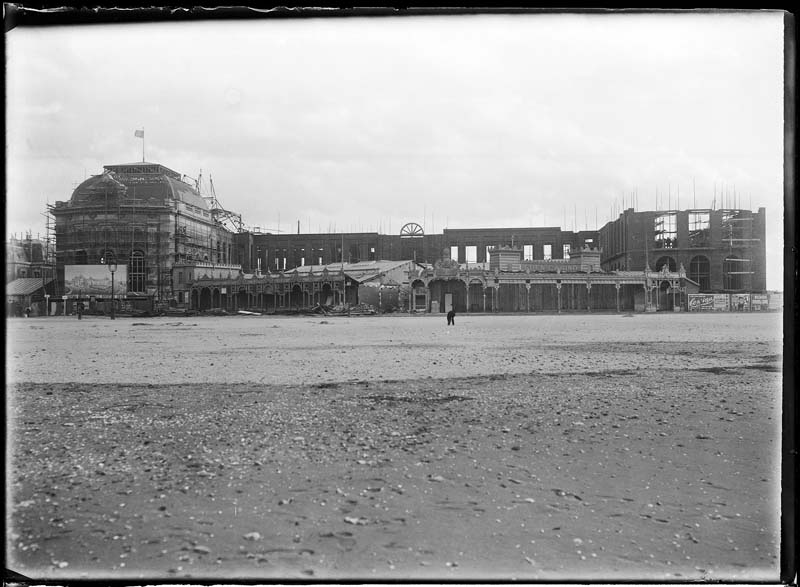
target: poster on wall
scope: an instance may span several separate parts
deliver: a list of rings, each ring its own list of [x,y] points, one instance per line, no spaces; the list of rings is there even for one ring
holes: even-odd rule
[[[729,305],[730,298],[728,294],[713,294],[713,300],[714,298],[713,307],[714,311],[728,311],[730,308],[730,303]]]
[[[754,311],[764,311],[768,309],[768,298],[767,294],[751,294],[751,309]]]
[[[733,294],[731,297],[731,311],[750,311],[750,294]]]
[[[714,308],[714,297],[710,294],[688,294],[689,311],[712,311]]]
[[[111,295],[112,283],[112,275],[106,264],[98,264],[94,265],[64,265],[64,276],[65,294],[71,297],[82,296],[101,296],[106,297]],[[124,296],[127,292],[127,266],[119,264],[114,274],[114,296]]]

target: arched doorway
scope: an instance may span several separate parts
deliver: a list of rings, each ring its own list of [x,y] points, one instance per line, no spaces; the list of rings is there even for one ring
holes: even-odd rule
[[[199,302],[198,309],[202,311],[210,309],[212,306],[212,293],[210,289],[205,287],[200,290],[199,297]]]
[[[236,304],[236,310],[246,310],[249,305],[248,295],[245,288],[240,288],[237,293],[235,302]]]
[[[303,302],[303,290],[299,284],[295,284],[291,289],[290,300],[290,309],[294,308],[301,309]]]
[[[670,311],[673,310],[674,305],[673,300],[673,291],[671,282],[667,280],[662,280],[659,284],[657,292],[658,298],[658,302],[657,306],[658,310]]]

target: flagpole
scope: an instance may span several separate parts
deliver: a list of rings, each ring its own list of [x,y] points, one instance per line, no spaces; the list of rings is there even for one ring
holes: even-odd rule
[[[143,164],[145,161],[145,145],[144,130],[144,126],[142,129],[142,138],[143,160]]]

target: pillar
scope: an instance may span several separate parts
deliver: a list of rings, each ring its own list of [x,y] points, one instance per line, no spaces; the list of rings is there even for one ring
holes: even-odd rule
[[[561,312],[561,290],[562,284],[559,282],[556,283],[557,293],[557,313],[560,314]]]
[[[618,283],[615,284],[616,294],[616,312],[619,313],[620,311],[620,291],[621,285]]]
[[[526,282],[525,286],[526,288],[526,311],[530,313],[530,292],[531,286],[529,282]]]
[[[484,284],[483,289],[483,311],[485,314],[486,310],[486,287]]]
[[[590,282],[586,282],[587,294],[587,312],[591,312],[591,295],[590,297],[591,291],[591,287],[592,287]]]

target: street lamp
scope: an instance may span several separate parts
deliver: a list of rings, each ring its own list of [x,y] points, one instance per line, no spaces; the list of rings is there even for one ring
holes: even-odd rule
[[[112,304],[111,309],[111,319],[114,320],[115,318],[115,312],[114,289],[114,274],[117,269],[117,265],[116,261],[114,257],[113,257],[107,261],[108,267],[111,274],[111,300]]]

